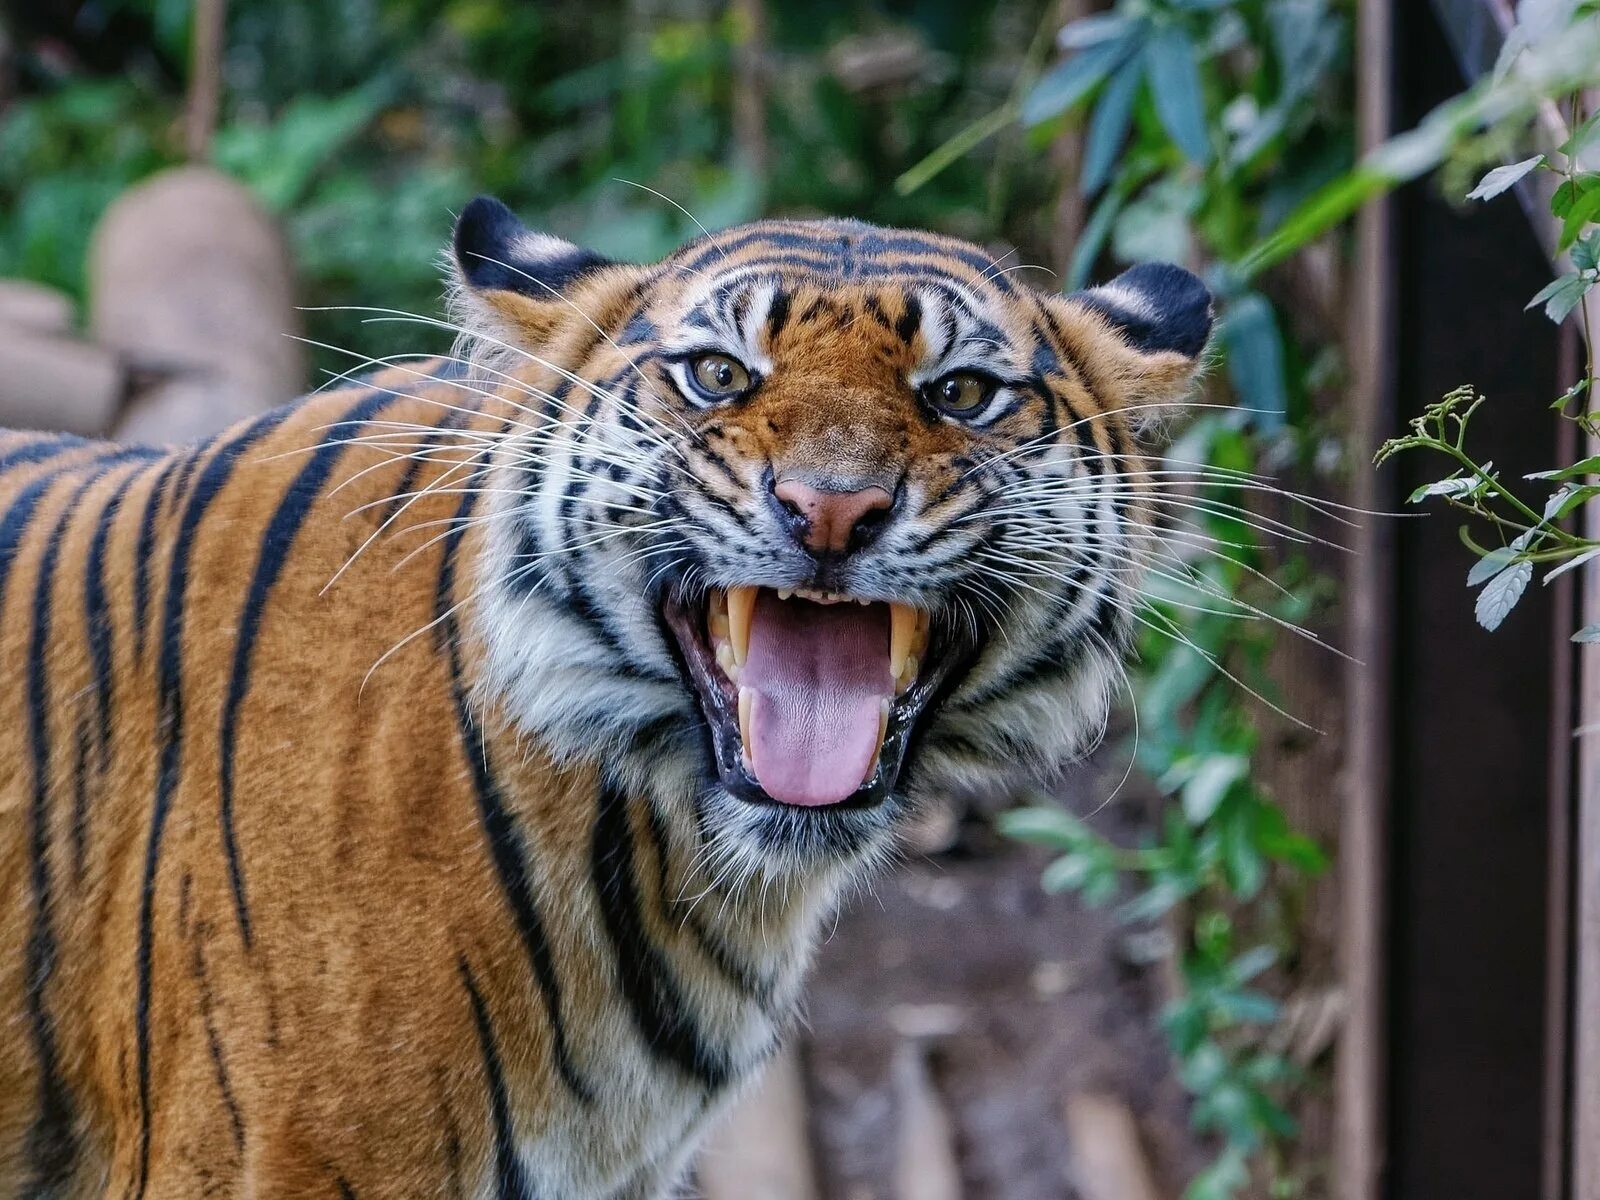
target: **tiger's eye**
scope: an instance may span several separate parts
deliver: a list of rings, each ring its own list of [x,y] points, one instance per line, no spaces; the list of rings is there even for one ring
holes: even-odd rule
[[[735,359],[722,354],[707,354],[696,357],[690,364],[691,373],[695,383],[708,397],[727,397],[736,395],[749,388],[751,381],[749,371]]]
[[[994,391],[993,381],[984,376],[970,372],[954,372],[936,380],[928,386],[929,400],[941,409],[954,414],[965,414],[973,412],[984,404]]]

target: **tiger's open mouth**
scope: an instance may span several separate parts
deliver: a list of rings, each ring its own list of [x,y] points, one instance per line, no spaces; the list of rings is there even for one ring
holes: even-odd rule
[[[876,805],[893,789],[924,718],[953,685],[956,670],[969,662],[975,644],[925,610],[906,605],[802,589],[797,591],[743,586],[710,590],[703,607],[678,595],[668,596],[663,613],[676,638],[709,727],[717,770],[724,787],[741,798],[808,808]]]

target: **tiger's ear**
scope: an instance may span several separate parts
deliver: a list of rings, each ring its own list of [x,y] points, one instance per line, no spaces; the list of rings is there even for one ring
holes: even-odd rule
[[[452,243],[452,272],[456,285],[456,298],[465,310],[463,323],[478,329],[485,321],[503,331],[537,339],[549,335],[556,323],[573,314],[572,295],[587,284],[600,282],[608,273],[625,274],[626,269],[599,254],[553,236],[529,230],[505,204],[491,196],[480,196],[469,202],[456,222]]]
[[[1146,353],[1175,353],[1192,360],[1199,358],[1213,326],[1212,297],[1204,283],[1191,272],[1168,263],[1143,263],[1128,269],[1108,283],[1072,294],[1067,298],[1102,315],[1133,348]]]
[[[1093,350],[1109,357],[1115,382],[1125,405],[1142,405],[1149,416],[1135,420],[1136,425],[1160,425],[1192,388],[1214,325],[1212,297],[1206,285],[1193,273],[1168,263],[1146,263],[1134,266],[1105,284],[1066,295],[1065,302],[1076,314],[1093,314]]]

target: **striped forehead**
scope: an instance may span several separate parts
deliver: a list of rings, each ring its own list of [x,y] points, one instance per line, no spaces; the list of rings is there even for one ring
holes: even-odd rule
[[[941,362],[955,358],[983,360],[1020,355],[1007,331],[1018,295],[997,264],[974,247],[934,237],[842,223],[764,223],[691,244],[663,266],[674,285],[676,340],[686,349],[709,338],[756,354],[790,323],[806,324],[825,311],[843,326],[866,315],[896,330],[909,345],[913,333],[921,333],[925,362]]]

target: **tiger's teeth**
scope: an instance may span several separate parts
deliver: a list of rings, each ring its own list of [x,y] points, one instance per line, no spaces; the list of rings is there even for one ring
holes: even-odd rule
[[[731,587],[727,593],[728,619],[728,637],[735,663],[741,667],[745,664],[748,654],[752,619],[757,593],[757,587],[746,585]]]
[[[734,654],[730,643],[721,640],[717,645],[716,652],[716,662],[722,671],[730,680],[737,682],[740,673],[740,669],[734,658]]]
[[[738,695],[738,709],[740,734],[744,757],[748,760],[752,758],[751,726],[755,691],[749,688],[740,688]]]
[[[880,706],[877,740],[877,746],[863,779],[863,784],[870,782],[878,768],[886,733],[891,706],[889,700],[882,700]]]
[[[920,668],[920,660],[916,654],[909,654],[900,674],[896,676],[896,693],[903,693],[913,682]]]
[[[913,650],[920,620],[918,610],[910,606],[899,603],[891,603],[890,669],[892,678],[898,679],[903,675],[908,658]]]

